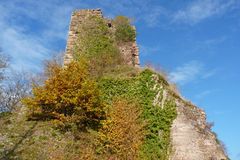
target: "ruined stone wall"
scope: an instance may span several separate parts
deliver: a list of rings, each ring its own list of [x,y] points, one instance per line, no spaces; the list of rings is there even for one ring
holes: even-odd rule
[[[73,12],[71,17],[71,21],[69,29],[67,44],[64,59],[64,65],[66,65],[70,63],[73,59],[73,52],[76,41],[78,37],[79,36],[77,35],[82,33],[78,33],[78,27],[82,24],[83,24],[86,19],[90,16],[97,16],[103,18],[103,15],[101,9],[89,9],[85,10],[78,10]],[[124,59],[127,64],[135,66],[139,66],[140,65],[139,58],[139,52],[136,40],[133,42],[124,43],[118,46],[121,54],[122,54]],[[106,21],[106,26],[107,24],[110,28],[110,29],[114,28],[113,24],[111,24],[111,20],[105,19]]]
[[[122,54],[123,54],[124,60],[127,64],[135,66],[139,66],[140,65],[139,56],[139,50],[137,45],[136,42],[130,42],[126,43],[122,45],[119,46],[119,49]]]
[[[171,129],[172,149],[170,160],[226,160],[228,159],[224,150],[224,149],[218,141],[216,135],[211,131],[211,127],[209,125],[206,121],[206,115],[204,111],[197,107],[189,103],[185,103],[185,102],[181,100],[176,100],[178,117],[174,121]]]
[[[73,60],[73,51],[76,41],[78,37],[78,29],[79,25],[80,25],[90,16],[96,16],[103,17],[100,9],[91,10],[87,9],[89,10],[78,10],[73,12],[71,18],[71,24],[70,22],[68,37],[66,49],[64,59],[64,65],[68,64],[69,63]]]

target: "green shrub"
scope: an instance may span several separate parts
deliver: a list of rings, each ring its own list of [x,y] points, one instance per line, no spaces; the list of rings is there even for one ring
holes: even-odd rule
[[[10,116],[12,113],[10,112],[1,112],[0,114],[0,118],[2,118]]]
[[[114,24],[116,28],[115,34],[115,38],[118,43],[126,42],[130,42],[135,40],[136,36],[136,32],[134,28],[133,27],[132,25],[131,27],[130,21],[127,17],[121,16],[117,16],[114,20]]]

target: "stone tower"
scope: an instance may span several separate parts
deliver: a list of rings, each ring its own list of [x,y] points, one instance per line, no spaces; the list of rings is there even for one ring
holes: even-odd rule
[[[76,41],[78,37],[78,29],[79,25],[83,24],[86,19],[90,16],[97,16],[104,19],[106,21],[106,25],[110,28],[114,28],[114,27],[111,20],[104,18],[102,13],[101,9],[87,9],[85,10],[78,10],[73,12],[71,17],[71,21],[69,29],[67,44],[64,59],[64,65],[66,65],[72,61],[73,59],[73,51]],[[127,64],[132,65],[137,67],[140,65],[139,58],[139,52],[136,40],[133,42],[128,42],[118,46],[121,54],[122,54],[124,59]]]

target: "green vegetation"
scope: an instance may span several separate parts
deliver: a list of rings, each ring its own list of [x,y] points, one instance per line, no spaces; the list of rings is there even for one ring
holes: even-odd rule
[[[48,77],[41,85],[33,84],[33,96],[24,99],[23,101],[27,108],[24,112],[20,111],[12,115],[0,116],[0,125],[8,123],[0,133],[4,138],[0,140],[0,158],[15,159],[107,159],[128,159],[167,160],[170,152],[170,129],[172,122],[176,116],[176,107],[173,97],[168,97],[162,106],[152,104],[157,95],[159,95],[157,101],[162,102],[163,96],[163,89],[168,90],[169,86],[165,79],[161,76],[148,69],[142,70],[125,65],[117,48],[117,43],[133,41],[135,37],[135,31],[130,25],[129,20],[119,15],[114,22],[116,26],[116,32],[112,33],[107,26],[103,19],[95,17],[89,17],[85,24],[79,27],[80,35],[78,39],[74,53],[75,61],[65,67],[61,67],[54,63],[47,64],[45,72]]]
[[[127,17],[121,16],[117,16],[114,20],[114,24],[116,28],[115,37],[116,41],[119,43],[127,42],[131,42],[135,40],[136,36],[136,32],[134,28],[131,26],[130,21]]]
[[[82,60],[81,63],[75,62],[70,63],[66,68],[60,68],[57,66],[53,66],[51,70],[52,72],[50,77],[45,82],[43,86],[39,86],[33,85],[33,97],[28,97],[22,101],[29,107],[30,111],[30,119],[40,118],[55,119],[55,122],[67,128],[74,123],[79,128],[93,126],[97,127],[102,119],[105,117],[104,106],[103,102],[100,99],[100,94],[98,90],[94,81],[90,79],[86,65]]]
[[[117,159],[137,159],[138,155],[139,147],[141,146],[144,135],[144,126],[141,122],[140,117],[141,112],[140,111],[140,106],[136,102],[132,102],[122,99],[115,99],[113,103],[109,109],[108,118],[99,132],[100,142],[98,149],[99,153],[103,154],[104,153],[107,157]]]
[[[131,79],[127,78],[123,79],[119,78],[103,78],[99,83],[101,89],[103,93],[102,95],[106,102],[111,104],[113,99],[117,97],[121,97],[121,98],[129,100],[129,101],[134,100],[140,104],[142,113],[141,115],[142,123],[146,123],[145,129],[146,135],[145,135],[143,144],[140,149],[139,153],[141,158],[139,159],[167,159],[170,151],[170,129],[172,122],[176,116],[176,111],[175,104],[173,100],[169,100],[165,105],[163,109],[159,106],[153,106],[153,100],[157,93],[151,89],[156,83],[152,80],[152,76],[156,73],[154,73],[148,69],[146,69],[137,76]],[[158,85],[164,84],[166,81],[160,81]],[[161,76],[159,79],[162,80]]]
[[[123,63],[122,57],[119,51],[117,46],[114,42],[113,36],[108,27],[102,18],[92,16],[87,19],[84,24],[81,25],[78,30],[81,34],[79,36],[75,47],[74,54],[75,60],[83,59],[83,58],[88,60],[90,65],[89,67],[90,71],[92,74],[92,76],[100,76],[108,70],[114,67]]]
[[[1,112],[0,114],[0,118],[3,118],[11,115],[11,112]]]

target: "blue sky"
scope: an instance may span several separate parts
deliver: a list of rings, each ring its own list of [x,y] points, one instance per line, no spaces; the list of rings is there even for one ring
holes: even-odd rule
[[[218,135],[221,140],[226,144],[231,159],[236,160],[240,160],[240,115],[240,104],[238,100],[240,100],[240,38],[240,0],[144,0],[123,0],[119,1],[107,0],[50,0],[46,1],[34,0],[0,0],[0,47],[2,51],[12,57],[12,67],[16,69],[30,70],[35,72],[41,70],[42,60],[48,58],[53,54],[63,52],[65,48],[71,13],[74,9],[89,8],[102,8],[105,16],[110,18],[119,15],[123,15],[131,17],[137,28],[138,35],[137,40],[140,47],[140,59],[142,65],[150,63],[168,73],[170,80],[178,85],[182,95],[205,110],[208,116],[208,121],[212,121],[216,124],[213,129]]]

